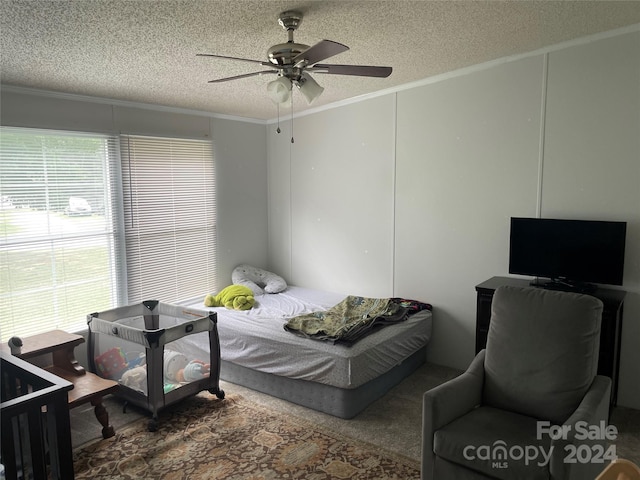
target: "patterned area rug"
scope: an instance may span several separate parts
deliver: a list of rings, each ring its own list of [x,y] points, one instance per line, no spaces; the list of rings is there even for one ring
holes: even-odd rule
[[[202,393],[160,413],[158,432],[147,431],[147,419],[139,420],[118,432],[115,437],[80,447],[74,451],[75,479],[110,480],[148,479],[169,480],[199,480],[204,479],[257,480],[303,479],[307,480],[370,479],[420,480],[419,464],[415,461],[331,431],[301,419],[287,416],[248,401],[238,395],[230,395],[222,401],[207,393]]]

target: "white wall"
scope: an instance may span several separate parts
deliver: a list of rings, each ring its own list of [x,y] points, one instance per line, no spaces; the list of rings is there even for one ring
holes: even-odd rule
[[[281,135],[267,127],[269,167],[269,255],[271,267],[296,284],[349,293],[408,296],[434,304],[434,332],[429,353],[431,361],[464,369],[474,355],[476,284],[492,276],[508,274],[509,216],[537,216],[626,220],[629,224],[624,289],[630,291],[625,302],[619,404],[640,409],[640,266],[640,55],[640,31],[491,65],[406,90],[294,119],[295,144],[290,145],[288,121]]]
[[[394,96],[390,95],[305,117],[295,118],[293,127],[295,143],[291,143],[291,122],[283,122],[280,135],[272,128],[268,129],[270,160],[270,250],[271,268],[286,277],[290,283],[342,292],[375,296],[389,296],[393,290],[394,109]]]
[[[549,217],[574,218],[600,218],[627,221],[626,256],[623,288],[628,292],[625,298],[622,335],[619,396],[619,404],[640,408],[640,134],[640,33],[636,32],[550,54],[542,200],[542,215]]]
[[[216,164],[218,260],[218,284],[220,288],[231,284],[231,272],[237,264],[246,263],[264,268],[268,266],[268,229],[267,186],[266,133],[264,125],[235,121],[214,119],[212,121],[212,131],[214,142],[214,156]]]
[[[264,123],[251,123],[159,108],[123,104],[101,99],[67,96],[3,87],[1,93],[0,121],[2,125],[66,130],[87,131],[114,134],[122,133],[157,136],[172,136],[188,138],[211,138],[213,143],[216,172],[218,216],[217,234],[219,244],[217,282],[221,288],[231,283],[231,271],[236,264],[245,262],[266,267],[268,261],[267,198],[267,172],[265,128]]]
[[[542,67],[542,57],[534,57],[404,92],[398,93],[397,193],[396,206],[396,255],[395,274],[397,295],[421,299],[434,304],[434,339],[429,350],[429,360],[463,369],[475,355],[475,285],[493,276],[507,272],[509,227],[510,216],[535,216],[538,178],[538,156]]]

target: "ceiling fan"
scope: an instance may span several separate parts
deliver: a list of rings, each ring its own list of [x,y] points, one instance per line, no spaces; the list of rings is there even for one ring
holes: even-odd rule
[[[315,73],[386,78],[392,73],[392,67],[376,66],[325,64],[318,63],[328,58],[348,50],[348,46],[329,40],[322,40],[311,47],[303,44],[295,43],[293,39],[294,31],[299,27],[303,17],[302,13],[295,11],[285,11],[279,15],[278,22],[288,33],[288,42],[271,46],[267,51],[268,61],[255,60],[214,54],[196,54],[200,56],[229,59],[259,64],[270,69],[235,76],[212,80],[207,83],[218,83],[266,74],[277,74],[278,78],[267,85],[267,90],[272,100],[276,103],[282,103],[289,100],[293,84],[297,87],[309,103],[316,99],[324,90],[311,76],[311,72]]]

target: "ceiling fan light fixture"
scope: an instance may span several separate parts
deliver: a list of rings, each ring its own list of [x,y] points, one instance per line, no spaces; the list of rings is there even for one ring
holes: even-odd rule
[[[306,73],[303,73],[300,79],[297,83],[298,88],[305,98],[309,104],[310,104],[321,95],[324,90],[311,76]]]
[[[272,101],[277,104],[283,103],[289,100],[291,95],[292,85],[291,80],[285,77],[281,76],[276,79],[277,80],[272,81],[267,84],[267,91]]]

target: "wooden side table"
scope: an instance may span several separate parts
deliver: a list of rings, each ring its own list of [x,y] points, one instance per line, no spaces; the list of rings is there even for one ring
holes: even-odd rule
[[[74,388],[68,392],[68,405],[70,409],[89,402],[94,406],[94,414],[102,426],[102,438],[109,438],[115,435],[115,431],[109,423],[108,413],[102,402],[103,396],[115,392],[119,387],[118,383],[112,380],[104,379],[84,369],[75,359],[74,348],[85,341],[84,337],[58,330],[48,332],[24,338],[21,352],[15,356],[27,360],[48,354],[52,355],[52,364],[43,368],[46,370],[72,383]]]

